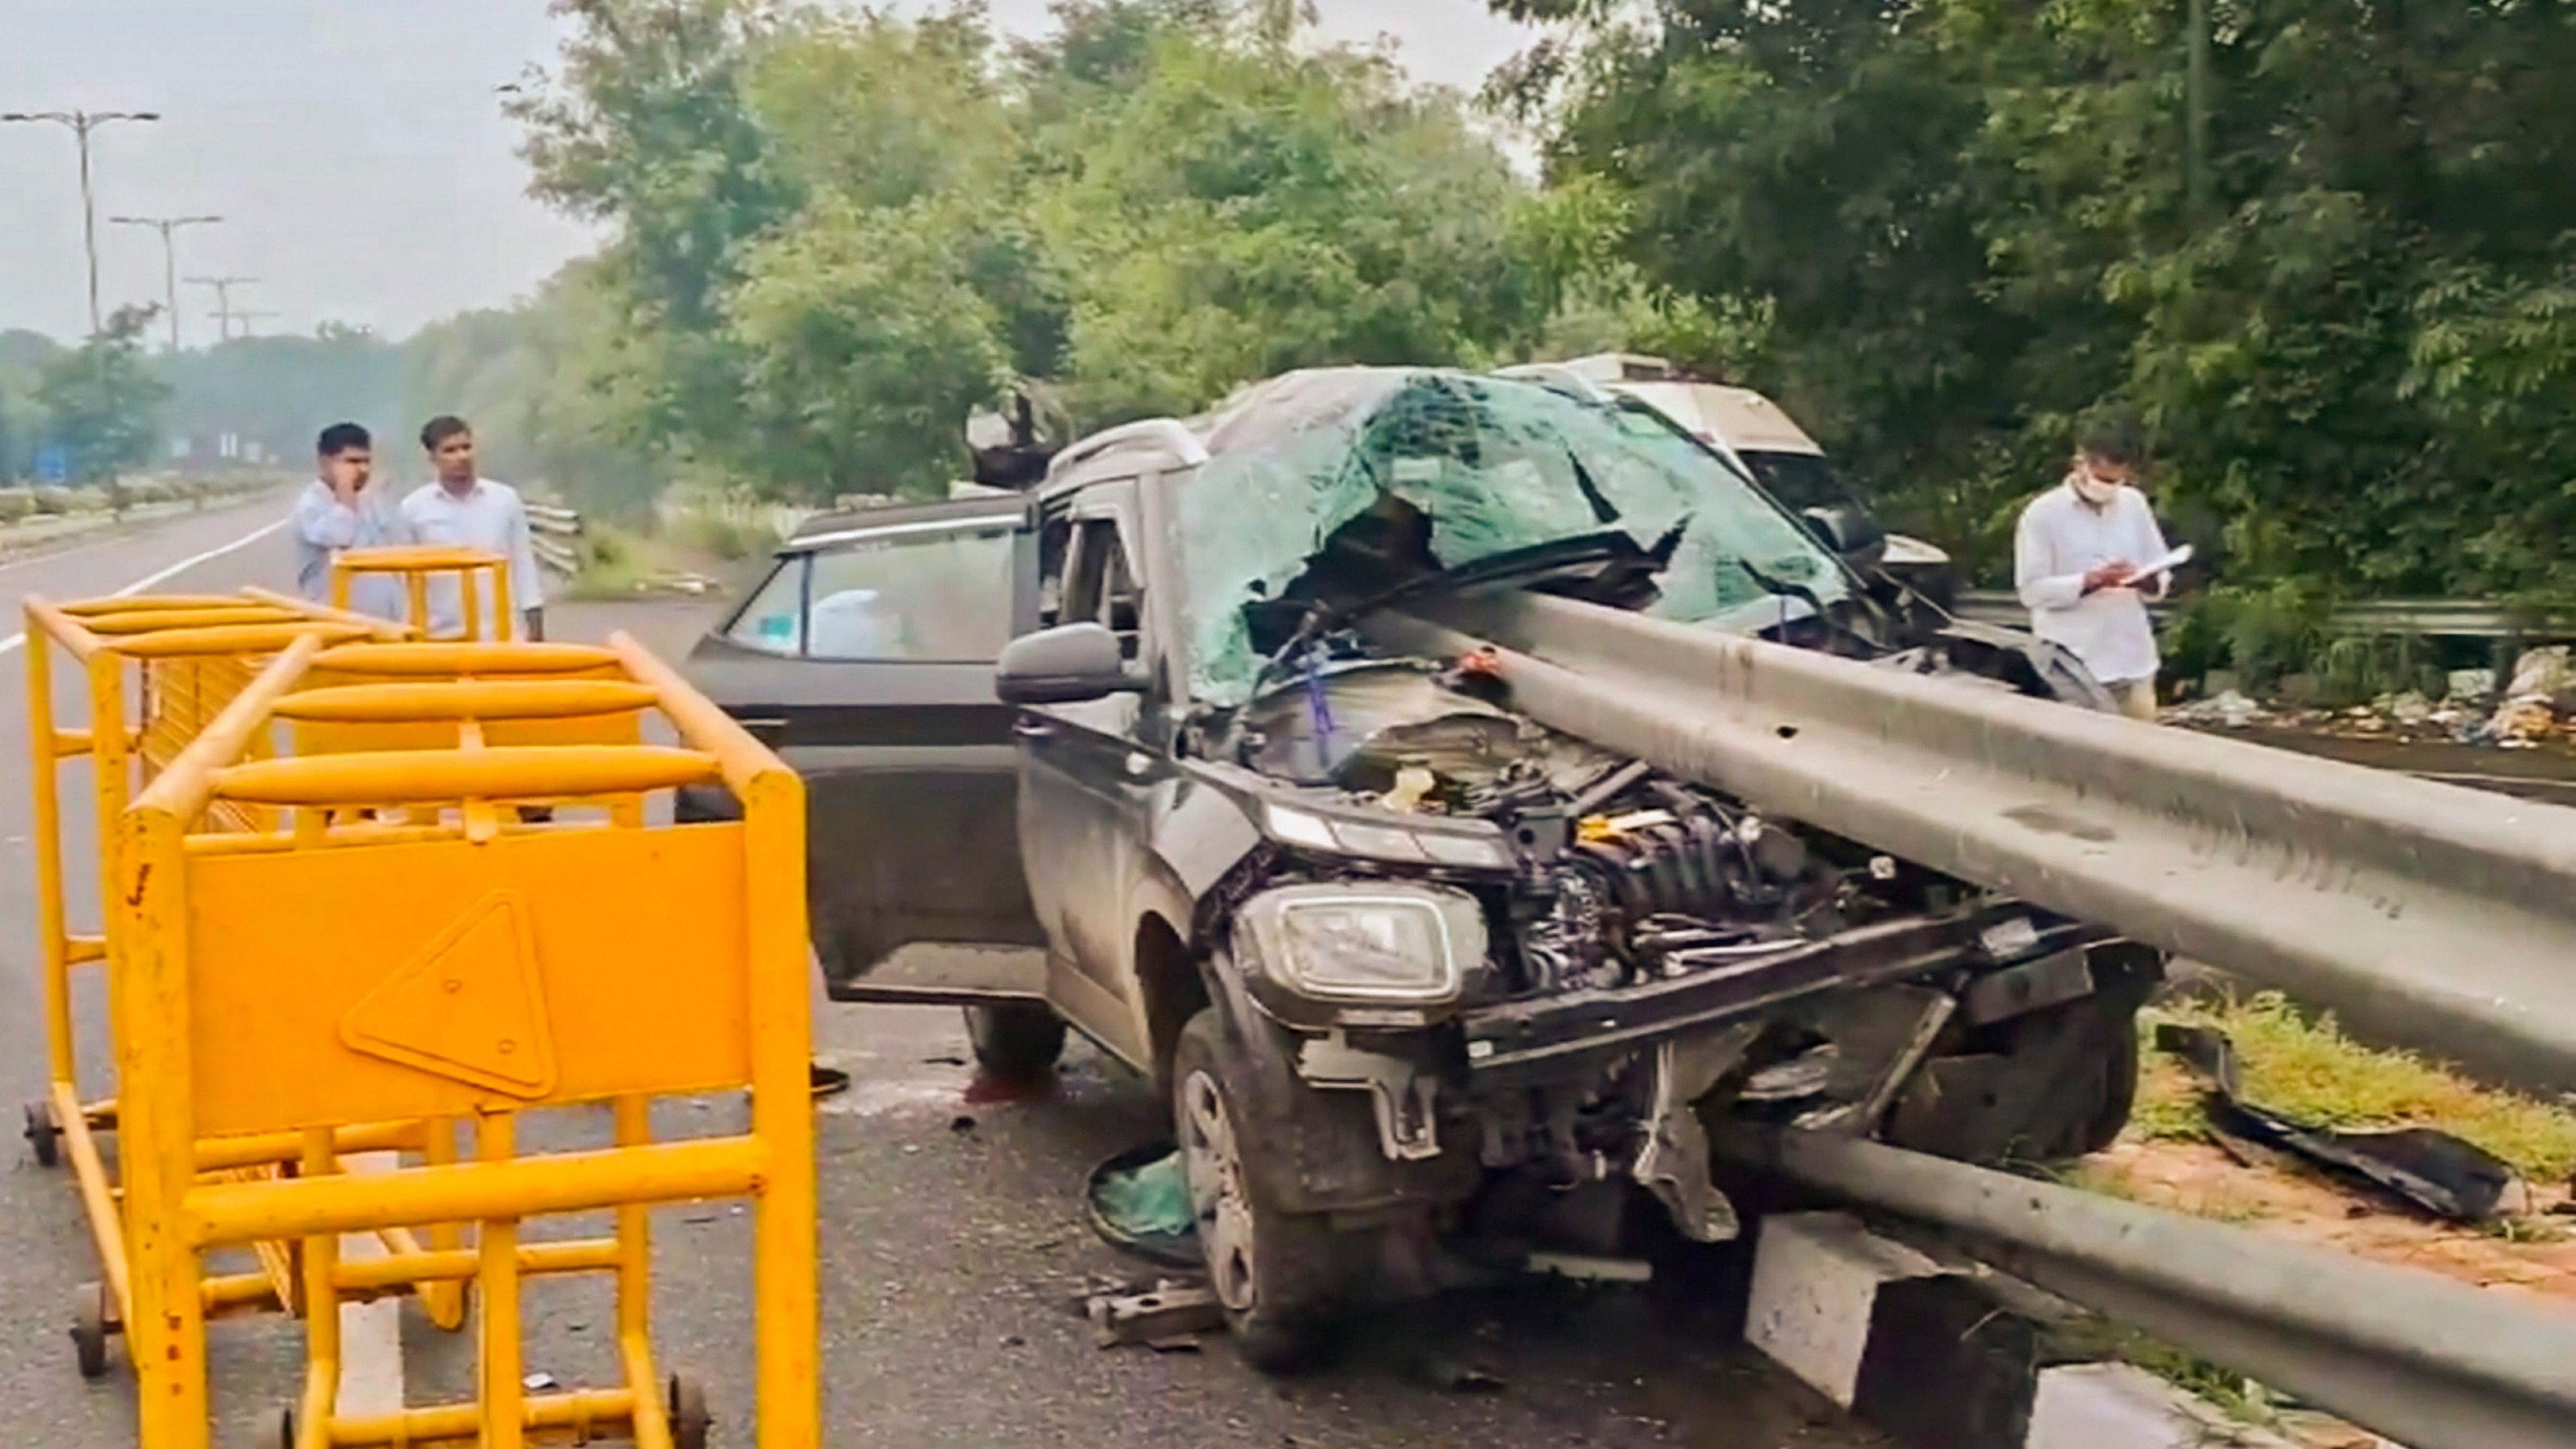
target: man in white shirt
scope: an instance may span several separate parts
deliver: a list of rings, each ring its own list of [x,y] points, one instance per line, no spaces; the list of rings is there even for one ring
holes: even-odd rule
[[[2142,589],[2162,597],[2170,575],[2139,576],[2139,567],[2164,558],[2168,549],[2147,500],[2135,486],[2136,453],[2121,436],[2107,430],[2086,434],[2072,469],[2062,484],[2033,500],[2022,513],[2016,535],[2016,583],[2021,602],[2031,610],[2034,632],[2071,650],[2112,693],[2126,715],[2151,722],[2156,718],[2155,680],[2161,661]]]
[[[485,577],[476,576],[481,596],[478,618],[499,638],[516,637],[529,640],[543,640],[543,588],[522,500],[512,487],[478,476],[474,436],[469,425],[454,416],[431,419],[420,434],[436,479],[413,492],[403,502],[400,515],[411,540],[418,544],[468,548],[498,554],[507,561],[509,588],[519,619],[499,620],[494,591]],[[454,637],[463,630],[462,596],[452,577],[432,580],[429,628],[433,637]]]
[[[381,494],[368,491],[372,472],[372,447],[369,432],[357,423],[342,422],[323,429],[317,441],[316,476],[296,497],[291,520],[296,537],[298,590],[305,599],[322,604],[332,603],[332,560],[341,551],[390,545],[404,541],[400,517]],[[351,608],[381,618],[402,618],[401,590],[391,578],[364,575],[353,581]]]

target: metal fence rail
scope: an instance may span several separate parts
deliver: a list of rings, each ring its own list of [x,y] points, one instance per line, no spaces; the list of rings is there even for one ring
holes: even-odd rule
[[[2532,614],[2492,600],[2442,599],[2395,599],[2346,603],[2333,609],[2328,626],[2336,633],[2351,635],[2419,635],[2436,637],[2502,639],[2576,639],[2576,617]],[[2030,624],[2030,612],[2010,590],[1970,590],[1959,595],[1955,612],[1962,618],[1978,622],[2020,627]],[[2160,619],[2173,614],[2176,604],[2150,603],[2150,611]]]
[[[1384,619],[1375,626],[1411,650],[1453,652],[1492,641],[1519,706],[1548,724],[1726,789],[1770,810],[2288,990],[2378,1039],[2429,1049],[2497,1078],[2554,1091],[2576,1083],[2576,812],[2025,699],[1561,599],[1519,595],[1458,602],[1438,622]]]
[[[1976,1255],[2061,1295],[2419,1449],[2561,1449],[2576,1442],[2576,1312],[2503,1296],[2425,1271],[2368,1262],[2271,1236],[1854,1139],[1794,1132],[1773,1140],[1723,1144],[1734,1155],[1828,1194],[1963,1234]]]
[[[530,528],[532,550],[542,566],[567,577],[579,572],[580,541],[584,534],[584,524],[579,511],[568,507],[532,502],[524,504]]]

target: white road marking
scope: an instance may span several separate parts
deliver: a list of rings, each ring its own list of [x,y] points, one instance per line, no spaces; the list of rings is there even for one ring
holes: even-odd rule
[[[282,529],[288,520],[279,519],[235,540],[192,556],[115,590],[109,597],[130,597],[191,569],[244,548]],[[23,646],[26,636],[21,632],[0,639],[0,655],[5,655]]]
[[[342,1370],[335,1411],[341,1417],[382,1416],[400,1413],[405,1406],[404,1364],[401,1343],[401,1298],[389,1297],[369,1303],[344,1303],[339,1310],[342,1338]],[[385,1257],[384,1245],[372,1234],[343,1235],[340,1252],[345,1260],[358,1261]],[[382,1152],[351,1155],[342,1164],[350,1174],[395,1171],[400,1162],[396,1153]]]

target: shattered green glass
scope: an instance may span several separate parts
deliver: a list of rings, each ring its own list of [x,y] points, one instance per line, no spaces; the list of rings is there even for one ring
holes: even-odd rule
[[[1710,454],[1653,417],[1564,395],[1535,384],[1449,371],[1347,368],[1293,373],[1247,390],[1197,424],[1211,459],[1179,488],[1174,520],[1188,581],[1184,605],[1195,694],[1216,705],[1240,704],[1258,669],[1244,608],[1287,589],[1334,533],[1390,496],[1428,517],[1433,557],[1451,567],[1530,546],[1618,529],[1646,547],[1686,524],[1651,615],[1691,623],[1757,623],[1773,599],[1745,565],[1832,602],[1844,593],[1841,573],[1806,531]]]

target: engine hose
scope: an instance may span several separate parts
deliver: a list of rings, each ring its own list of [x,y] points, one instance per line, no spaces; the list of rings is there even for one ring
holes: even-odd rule
[[[1660,906],[1667,912],[1696,916],[1708,914],[1708,882],[1701,871],[1686,830],[1679,823],[1654,826],[1647,833],[1657,846],[1653,853],[1656,864],[1654,875]]]
[[[1707,816],[1695,816],[1686,822],[1686,828],[1703,877],[1709,884],[1710,915],[1721,917],[1732,914],[1742,893],[1738,885],[1744,875],[1736,858],[1731,828]]]
[[[1646,876],[1633,852],[1625,842],[1614,840],[1583,841],[1573,848],[1574,855],[1595,865],[1608,884],[1621,911],[1631,921],[1641,921],[1656,912]]]

